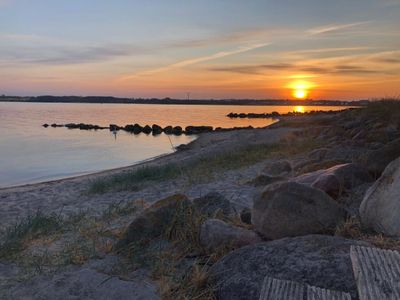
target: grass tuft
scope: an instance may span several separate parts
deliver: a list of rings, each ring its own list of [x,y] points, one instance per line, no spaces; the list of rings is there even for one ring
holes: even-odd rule
[[[64,223],[62,217],[56,214],[46,215],[38,211],[35,215],[30,215],[26,218],[21,220],[13,226],[9,227],[6,231],[3,241],[0,246],[0,258],[3,258],[13,256],[14,254],[23,250],[25,242],[28,240],[34,239],[40,236],[50,235],[51,234],[62,231]]]
[[[169,164],[162,166],[150,166],[142,167],[137,170],[121,174],[111,176],[107,178],[94,181],[91,185],[88,191],[89,194],[95,194],[104,193],[110,191],[121,191],[125,190],[134,191],[138,190],[144,183],[155,181],[161,181],[167,179],[171,179],[175,178],[180,175],[180,171],[179,167],[175,164]]]
[[[218,172],[233,170],[252,165],[276,155],[292,155],[313,149],[322,144],[314,139],[308,137],[304,138],[297,138],[293,137],[276,144],[252,144],[237,149],[203,157],[189,163],[180,165],[172,163],[161,166],[155,166],[143,167],[137,170],[126,173],[116,175],[100,180],[93,182],[89,188],[88,192],[94,194],[103,193],[111,191],[127,191],[138,190],[148,183],[157,182],[174,179],[181,177],[185,179],[189,185],[200,183],[212,180]]]

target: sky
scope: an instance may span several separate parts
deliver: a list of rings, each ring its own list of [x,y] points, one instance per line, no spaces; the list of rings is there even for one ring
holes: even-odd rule
[[[350,100],[400,96],[400,0],[338,0],[332,1],[310,0],[145,0],[0,0],[0,94],[25,96],[44,95],[108,95],[140,98],[163,97],[182,98],[205,99],[238,98],[272,99],[293,98],[293,90],[304,89],[310,99],[343,99]]]

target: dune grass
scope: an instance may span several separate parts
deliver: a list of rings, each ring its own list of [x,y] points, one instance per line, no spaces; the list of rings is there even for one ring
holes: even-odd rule
[[[244,167],[249,166],[277,155],[292,155],[310,150],[322,144],[311,138],[307,138],[297,139],[292,137],[290,141],[284,141],[274,144],[252,144],[233,150],[201,157],[192,162],[183,164],[171,163],[160,166],[145,166],[133,171],[108,177],[93,182],[88,189],[88,194],[98,194],[113,191],[136,191],[144,187],[145,184],[159,182],[179,178],[184,178],[190,185],[207,181],[212,180],[218,172],[238,169]]]
[[[0,245],[0,258],[9,257],[20,251],[24,246],[24,242],[28,239],[32,239],[39,236],[44,235],[49,235],[62,230],[63,228],[63,221],[61,217],[55,214],[48,215],[38,212],[33,215],[31,215],[21,220],[17,223],[7,229]]]

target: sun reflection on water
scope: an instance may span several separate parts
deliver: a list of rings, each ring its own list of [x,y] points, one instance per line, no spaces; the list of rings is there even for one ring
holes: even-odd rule
[[[305,111],[305,107],[303,106],[295,106],[293,110],[294,112],[299,113],[304,113]]]

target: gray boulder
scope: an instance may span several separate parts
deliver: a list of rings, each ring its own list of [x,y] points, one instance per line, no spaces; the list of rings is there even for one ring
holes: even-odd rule
[[[288,176],[292,174],[292,166],[290,162],[286,160],[283,160],[279,161],[275,161],[267,163],[264,168],[263,171],[266,175],[275,176]]]
[[[367,227],[373,229],[377,232],[392,236],[400,237],[400,157],[387,166],[381,177],[370,187],[365,195],[360,207],[360,215],[362,223]]]
[[[222,246],[226,246],[235,248],[239,248],[247,245],[256,243],[262,241],[260,237],[253,231],[242,228],[228,224],[218,219],[209,219],[202,224],[200,232],[200,244],[209,251],[214,251]]]
[[[236,215],[236,211],[230,201],[226,199],[223,195],[217,192],[210,192],[204,196],[199,198],[194,199],[192,204],[193,210],[197,213],[207,217],[214,217],[217,212],[221,212],[227,216],[232,216]]]
[[[119,249],[133,242],[138,242],[155,238],[162,235],[175,217],[179,214],[183,215],[190,205],[190,200],[184,195],[177,194],[161,200],[153,204],[148,208],[143,211],[140,215],[135,218],[126,231],[123,238],[117,243],[116,248]]]
[[[301,175],[293,179],[293,181],[321,189],[334,198],[338,198],[345,189],[351,189],[364,183],[373,181],[373,179],[365,168],[359,165],[352,163],[348,163],[346,164],[341,164],[330,168]]]
[[[351,245],[368,245],[364,243],[338,237],[318,235],[310,235],[301,237],[289,238],[255,244],[238,249],[225,256],[212,267],[211,276],[214,280],[217,298],[221,300],[231,300],[258,299],[260,294],[261,286],[265,276],[286,280],[291,280],[328,289],[337,290],[351,293],[353,299],[357,299],[357,290],[349,254]]]
[[[318,233],[331,232],[344,217],[345,213],[332,198],[322,191],[296,182],[288,182],[284,183],[279,183],[267,186],[255,199],[253,209],[252,220],[255,230],[268,239],[277,239],[285,237],[297,236]]]
[[[383,172],[388,164],[400,156],[400,139],[396,139],[379,149],[371,151],[359,160],[367,169],[371,173],[378,176]]]

